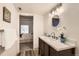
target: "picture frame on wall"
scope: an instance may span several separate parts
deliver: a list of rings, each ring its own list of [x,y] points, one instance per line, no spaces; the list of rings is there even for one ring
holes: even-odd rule
[[[11,12],[5,7],[3,7],[3,21],[10,23],[11,23]]]

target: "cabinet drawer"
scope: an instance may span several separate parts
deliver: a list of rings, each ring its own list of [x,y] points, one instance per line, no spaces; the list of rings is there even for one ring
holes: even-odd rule
[[[56,51],[56,50],[50,47],[50,56],[74,56],[75,54],[75,48],[64,50],[60,51]]]

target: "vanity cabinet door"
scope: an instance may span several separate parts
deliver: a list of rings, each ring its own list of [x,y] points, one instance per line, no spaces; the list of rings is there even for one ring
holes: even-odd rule
[[[75,48],[72,48],[70,49],[59,51],[58,55],[59,53],[59,56],[75,56]]]
[[[45,56],[49,56],[49,45],[44,42],[44,54]]]
[[[49,51],[51,57],[52,56],[74,56],[75,54],[75,48],[64,50],[60,51],[56,51],[56,50],[50,47],[50,53]]]
[[[50,47],[49,50],[49,55],[52,56],[57,56],[58,54],[56,50],[54,48]]]
[[[49,56],[49,45],[45,43],[45,42],[40,39],[39,40],[39,55],[44,56]]]
[[[44,43],[39,37],[39,55],[44,56]]]

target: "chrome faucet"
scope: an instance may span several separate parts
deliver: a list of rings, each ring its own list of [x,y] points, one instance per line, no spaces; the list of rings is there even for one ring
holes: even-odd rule
[[[51,34],[52,38],[56,39],[55,38],[55,33],[53,31]],[[53,37],[52,35],[53,33]]]

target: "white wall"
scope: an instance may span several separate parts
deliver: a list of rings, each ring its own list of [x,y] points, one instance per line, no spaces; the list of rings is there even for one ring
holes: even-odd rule
[[[17,12],[13,4],[4,3],[0,4],[0,30],[1,28],[4,29],[4,33],[5,35],[4,35],[5,40],[4,40],[5,41],[5,53],[6,51],[8,52],[6,55],[10,55],[10,54],[17,54],[19,52],[19,14]],[[5,6],[11,12],[11,23],[8,23],[3,21],[3,8]],[[15,43],[16,42],[16,45],[14,47],[12,47]],[[11,52],[10,54],[8,54],[9,52]],[[15,49],[15,47],[17,48]],[[13,52],[11,52],[12,50]],[[5,55],[4,53],[3,55]],[[16,41],[17,41],[17,42]],[[10,50],[9,50],[10,49]],[[8,50],[8,51],[7,50]]]
[[[44,34],[44,30],[42,29],[44,29],[43,24],[44,26],[43,20],[44,20],[42,15],[33,14],[25,13],[20,13],[20,15],[31,16],[33,16],[33,46],[34,50],[36,48],[38,48],[38,42],[39,44],[38,40],[39,36],[43,35]]]
[[[12,46],[1,54],[1,56],[16,56],[18,52],[19,47],[18,49],[19,41],[17,39]]]
[[[54,31],[54,27],[52,25],[52,17],[48,15],[50,14],[46,14],[44,17],[44,33],[48,33],[49,34]]]
[[[66,27],[66,33],[67,31],[66,35],[71,38],[74,38],[72,39],[77,41],[76,50],[76,55],[79,55],[79,35],[78,37],[79,33],[79,26],[78,28],[79,22],[79,4],[63,4],[64,11],[60,16],[59,14],[60,20],[60,22],[59,26],[63,25],[64,26]],[[57,29],[51,26],[51,21],[52,21],[50,16],[49,18],[48,14],[46,15],[45,15],[44,24],[44,28],[45,26],[44,31],[45,32],[50,33],[54,31],[57,32],[55,30]]]
[[[34,26],[33,30],[34,34],[33,44],[33,48],[38,48],[39,40],[38,42],[39,36],[40,36],[44,34],[44,30],[42,29],[44,29],[43,16],[39,15],[35,15],[34,17],[34,21],[33,26],[34,24],[33,28]]]

